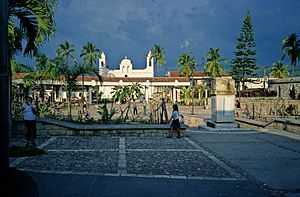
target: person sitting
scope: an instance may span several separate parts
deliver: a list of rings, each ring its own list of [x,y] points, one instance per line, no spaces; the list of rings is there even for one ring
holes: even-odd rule
[[[182,129],[187,128],[187,125],[185,125],[184,118],[184,116],[182,115],[180,115],[180,120],[179,121],[181,130]]]

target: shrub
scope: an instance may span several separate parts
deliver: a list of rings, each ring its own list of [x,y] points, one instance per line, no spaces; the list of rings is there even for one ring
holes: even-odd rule
[[[44,150],[34,147],[30,147],[16,146],[12,146],[11,148],[10,146],[9,153],[10,157],[22,157],[31,156],[42,155],[46,152]]]

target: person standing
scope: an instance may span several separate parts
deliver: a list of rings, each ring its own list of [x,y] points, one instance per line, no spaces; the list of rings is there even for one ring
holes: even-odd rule
[[[143,97],[143,102],[142,100],[143,105],[144,117],[147,113],[147,103],[145,99],[145,97]]]
[[[164,121],[163,119],[165,118],[165,121],[168,121],[167,109],[165,100],[166,99],[162,98],[161,105],[161,112],[160,117],[161,121],[160,122],[161,124],[165,122]]]
[[[137,106],[135,99],[133,99],[133,114],[136,115],[137,115],[138,111]]]
[[[170,132],[167,137],[169,138],[173,138],[172,137],[174,129],[177,133],[177,138],[181,138],[180,127],[179,117],[180,117],[179,109],[177,104],[175,104],[174,103],[173,108],[172,114],[170,120],[171,124],[170,128],[171,126]]]
[[[240,101],[238,100],[236,100],[236,117],[239,117],[240,116],[241,106]]]
[[[27,101],[23,106],[24,116],[24,120],[27,132],[26,135],[26,141],[27,139],[26,147],[33,146],[35,147],[36,145],[36,141],[35,143],[36,137],[36,132],[37,134],[36,127],[36,121],[37,111],[36,104],[35,106],[32,102],[32,97],[28,97],[27,100]]]

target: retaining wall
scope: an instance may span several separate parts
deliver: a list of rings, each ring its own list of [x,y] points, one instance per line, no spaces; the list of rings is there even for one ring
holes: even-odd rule
[[[294,120],[279,118],[273,120],[268,122],[266,122],[254,120],[242,118],[237,118],[235,119],[240,125],[240,126],[249,128],[253,128],[260,129],[258,128],[272,129],[276,129],[283,130],[295,133],[300,134],[300,121],[298,120]]]
[[[121,136],[144,137],[166,137],[168,132],[170,128],[169,124],[83,124],[67,122],[53,119],[49,118],[41,118],[37,120],[37,135],[42,136]],[[15,119],[13,122],[13,135],[25,135],[26,131],[25,125],[23,120],[19,119]],[[181,129],[182,135],[186,137],[186,129]]]

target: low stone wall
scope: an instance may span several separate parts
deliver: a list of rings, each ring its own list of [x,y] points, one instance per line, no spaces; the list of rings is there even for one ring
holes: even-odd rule
[[[168,132],[170,128],[169,124],[83,124],[67,122],[48,118],[41,118],[37,120],[37,135],[42,136],[115,136],[148,137],[166,137]],[[25,135],[26,131],[24,121],[16,118],[13,122],[13,135]],[[186,128],[181,130],[183,136],[186,136]]]
[[[234,119],[240,124],[240,126],[249,128],[253,128],[260,129],[258,128],[272,129],[276,129],[283,130],[295,133],[300,134],[300,121],[296,120],[294,120],[278,118],[268,122],[266,122],[254,120],[242,118],[238,118]]]
[[[255,98],[257,97],[249,98],[244,97],[242,98],[241,99],[241,117],[248,118],[253,118],[257,120],[266,121],[270,121],[274,119],[274,117],[283,117],[291,119],[295,119],[296,117],[300,116],[300,108],[297,106],[300,106],[300,100],[298,100],[284,99],[275,97],[271,98],[265,97]],[[288,113],[288,112],[290,107],[294,108],[292,111],[290,108],[292,115]]]

